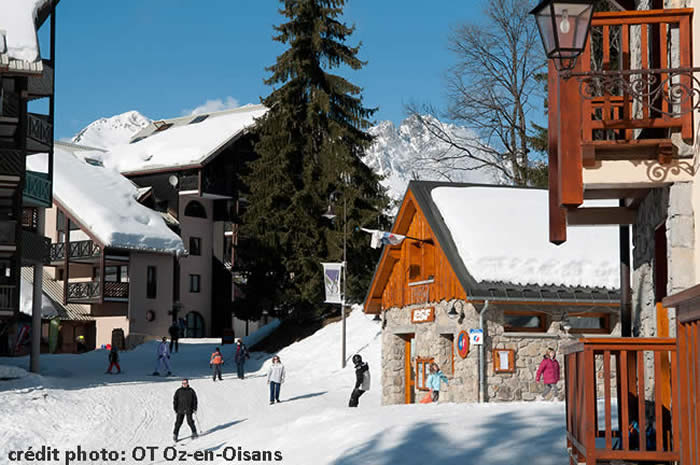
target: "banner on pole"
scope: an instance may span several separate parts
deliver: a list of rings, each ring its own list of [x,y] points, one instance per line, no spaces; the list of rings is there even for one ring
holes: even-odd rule
[[[341,282],[343,263],[322,263],[324,270],[324,283],[326,299],[325,303],[333,303],[342,304],[343,300]]]

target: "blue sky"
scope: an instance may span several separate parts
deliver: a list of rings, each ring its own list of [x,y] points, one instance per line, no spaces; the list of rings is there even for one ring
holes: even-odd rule
[[[61,0],[57,14],[56,138],[68,138],[95,119],[136,109],[150,118],[164,118],[182,115],[210,101],[210,107],[255,103],[271,91],[262,81],[269,75],[265,70],[284,49],[272,39],[272,26],[283,21],[278,12],[279,2],[271,0],[122,0],[115,2],[89,0]],[[345,20],[358,26],[350,45],[362,41],[361,58],[368,61],[366,68],[358,72],[343,70],[342,74],[364,88],[365,105],[380,107],[375,119],[399,121],[405,117],[404,105],[409,102],[444,104],[442,75],[454,60],[446,44],[451,27],[468,20],[479,20],[485,0],[451,0],[434,6],[424,1],[404,0],[350,0],[345,8]]]

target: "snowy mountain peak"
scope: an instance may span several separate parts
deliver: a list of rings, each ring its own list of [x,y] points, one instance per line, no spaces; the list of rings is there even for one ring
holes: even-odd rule
[[[130,111],[107,118],[101,118],[91,123],[79,132],[72,140],[73,143],[107,149],[116,145],[128,143],[132,136],[145,127],[152,121],[137,111]]]

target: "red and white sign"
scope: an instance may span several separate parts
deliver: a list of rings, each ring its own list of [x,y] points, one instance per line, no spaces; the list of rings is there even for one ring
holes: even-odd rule
[[[426,307],[428,308],[412,309],[412,315],[411,319],[412,323],[419,323],[430,322],[434,321],[435,317],[434,307]]]

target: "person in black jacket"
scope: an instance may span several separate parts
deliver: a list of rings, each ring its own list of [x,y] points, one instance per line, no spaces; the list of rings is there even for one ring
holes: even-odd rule
[[[352,392],[349,403],[349,407],[357,407],[359,404],[359,399],[361,395],[370,388],[370,375],[368,363],[362,361],[360,354],[355,354],[352,358],[355,367],[356,381],[354,389]]]
[[[192,438],[197,438],[197,432],[192,416],[193,412],[197,412],[197,397],[195,391],[189,386],[188,379],[183,379],[181,388],[176,390],[173,401],[173,406],[176,413],[176,420],[173,435],[174,442],[178,440],[178,434],[184,418],[186,415],[187,419],[187,422],[191,430]]]
[[[171,338],[170,343],[170,353],[173,353],[173,347],[175,352],[178,352],[179,347],[178,341],[180,334],[180,330],[176,322],[173,322],[169,329],[169,334]]]

